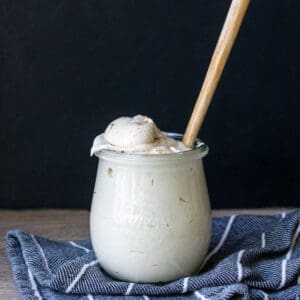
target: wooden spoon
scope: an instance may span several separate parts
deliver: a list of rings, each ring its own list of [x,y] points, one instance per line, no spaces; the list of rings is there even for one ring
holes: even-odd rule
[[[192,148],[200,129],[215,91],[224,68],[241,25],[249,4],[250,0],[232,0],[226,19],[224,24],[211,60],[201,89],[185,132],[183,138],[183,142],[187,147]]]

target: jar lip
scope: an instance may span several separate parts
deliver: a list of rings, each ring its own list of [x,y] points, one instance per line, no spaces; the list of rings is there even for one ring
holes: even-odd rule
[[[110,149],[101,150],[97,156],[104,159],[114,159],[127,161],[128,160],[136,160],[140,159],[152,161],[154,160],[175,159],[185,159],[190,157],[193,158],[196,156],[198,158],[203,158],[208,154],[209,148],[203,141],[198,138],[196,138],[193,149],[185,151],[171,153],[159,154],[155,154],[133,153],[126,153],[117,151],[109,150]],[[181,141],[184,135],[179,133],[173,132],[164,132],[167,136],[176,140]]]

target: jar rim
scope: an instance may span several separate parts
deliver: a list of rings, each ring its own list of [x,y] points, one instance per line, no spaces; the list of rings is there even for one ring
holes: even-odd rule
[[[198,138],[196,138],[193,148],[190,150],[178,152],[161,154],[156,154],[134,153],[129,153],[117,151],[106,149],[99,152],[96,156],[102,159],[106,159],[110,160],[112,159],[128,161],[133,161],[142,159],[151,161],[156,160],[156,161],[161,160],[166,160],[170,159],[175,160],[179,159],[196,158],[201,158],[205,157],[208,153],[209,149],[208,145]],[[181,141],[183,137],[183,134],[174,132],[164,132],[167,136],[176,140]]]

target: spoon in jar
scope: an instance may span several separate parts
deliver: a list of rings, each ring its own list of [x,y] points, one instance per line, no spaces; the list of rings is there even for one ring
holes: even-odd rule
[[[221,76],[235,40],[239,31],[241,25],[249,4],[250,0],[232,0],[229,10],[220,35],[212,57],[200,92],[195,104],[192,114],[190,118],[183,138],[183,142],[187,147],[192,148],[200,129],[212,99]]]

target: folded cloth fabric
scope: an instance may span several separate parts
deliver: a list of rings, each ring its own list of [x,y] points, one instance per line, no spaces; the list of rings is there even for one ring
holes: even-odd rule
[[[300,299],[300,286],[297,282],[300,274],[300,243],[298,239],[300,232],[300,210],[296,210],[290,213],[272,216],[246,216],[242,215],[218,218],[214,218],[211,245],[205,262],[205,266],[199,274],[164,284],[146,284],[118,281],[107,275],[101,268],[91,247],[90,241],[64,242],[56,242],[17,230],[10,231],[7,235],[7,245],[8,257],[11,263],[15,280],[21,295],[21,299],[90,299],[167,299],[209,299],[213,300],[226,299]]]

